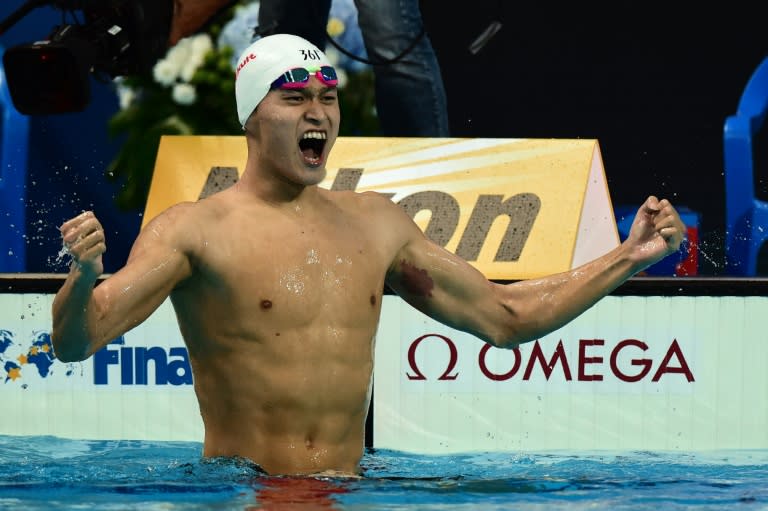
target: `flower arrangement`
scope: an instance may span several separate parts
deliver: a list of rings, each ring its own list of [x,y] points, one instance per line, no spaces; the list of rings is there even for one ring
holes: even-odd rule
[[[234,97],[234,72],[237,57],[253,40],[253,30],[257,23],[259,1],[243,1],[234,5],[199,33],[184,39],[169,49],[165,56],[156,63],[150,74],[117,78],[113,81],[121,109],[108,120],[109,133],[115,137],[124,137],[121,148],[106,170],[110,180],[123,182],[115,201],[119,208],[126,210],[142,210],[148,193],[160,139],[164,135],[230,135],[243,134],[238,122]],[[374,135],[378,128],[374,105],[373,76],[370,67],[337,51],[329,44],[326,53],[339,73],[340,104],[342,111],[341,135]],[[339,44],[353,54],[363,58],[365,54],[352,0],[333,0],[327,32]]]

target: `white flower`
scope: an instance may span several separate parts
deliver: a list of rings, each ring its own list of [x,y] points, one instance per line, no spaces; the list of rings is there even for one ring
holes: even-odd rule
[[[120,109],[124,110],[130,107],[134,100],[137,96],[136,92],[130,87],[118,87],[117,93],[118,95]]]
[[[213,47],[212,40],[208,34],[200,34],[190,38],[189,44],[190,50],[186,60],[181,68],[180,74],[180,78],[186,82],[190,81],[197,70],[202,64],[206,55]]]
[[[176,80],[178,75],[179,69],[170,61],[166,59],[162,59],[156,63],[153,69],[153,76],[156,82],[160,83],[161,85],[168,86],[172,85]]]
[[[202,33],[192,37],[191,40],[191,45],[192,49],[195,54],[201,54],[204,56],[207,52],[213,48],[213,43],[210,35],[206,33]]]
[[[180,70],[187,60],[192,50],[191,38],[183,38],[175,45],[169,49],[163,60],[167,61]]]
[[[175,102],[182,105],[188,105],[193,104],[196,100],[196,90],[194,86],[190,84],[186,83],[177,83],[173,88],[172,93],[172,97]]]
[[[126,85],[124,77],[118,76],[113,79],[116,88],[120,109],[124,110],[130,107],[137,95],[136,91],[132,88]]]
[[[175,84],[178,79],[189,82],[194,74],[203,62],[207,52],[213,48],[212,40],[208,34],[200,34],[195,36],[182,39],[176,45],[169,49],[165,56],[156,63],[153,69],[153,77],[159,83],[167,87]]]
[[[167,87],[174,84],[188,61],[192,50],[192,44],[190,38],[185,38],[169,49],[164,58],[160,59],[153,68],[153,76],[157,82]]]

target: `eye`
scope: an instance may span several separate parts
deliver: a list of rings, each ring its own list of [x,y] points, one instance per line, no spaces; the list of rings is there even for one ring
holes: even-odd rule
[[[301,93],[295,92],[284,92],[282,96],[282,99],[288,102],[294,102],[294,103],[303,101],[304,97]]]

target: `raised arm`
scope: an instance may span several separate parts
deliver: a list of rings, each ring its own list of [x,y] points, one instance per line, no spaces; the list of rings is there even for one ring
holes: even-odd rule
[[[146,226],[133,245],[126,266],[94,287],[103,270],[102,256],[106,248],[103,228],[92,212],[86,212],[64,223],[60,228],[64,242],[73,259],[68,276],[53,300],[52,315],[53,320],[52,341],[57,358],[65,362],[83,360],[112,340],[144,321],[168,296],[175,286],[190,274],[191,268],[188,256],[189,239],[183,236],[194,236],[192,232],[184,233],[182,227],[185,205],[173,207]]]
[[[650,196],[639,209],[627,240],[618,247],[604,255],[575,269],[546,277],[503,285],[490,282],[476,269],[453,254],[437,246],[422,236],[414,236],[404,245],[390,269],[387,281],[391,288],[417,309],[454,328],[471,333],[497,347],[513,348],[522,343],[534,340],[568,323],[632,276],[666,256],[678,250],[685,228],[678,214],[668,201]]]

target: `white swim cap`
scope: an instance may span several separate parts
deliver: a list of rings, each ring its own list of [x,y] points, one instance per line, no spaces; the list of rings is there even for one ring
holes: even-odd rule
[[[270,85],[285,72],[294,68],[312,68],[332,65],[323,52],[310,42],[298,36],[287,34],[275,34],[258,39],[242,52],[238,60],[236,75],[235,91],[238,116],[240,122],[243,127],[249,117],[270,90]]]

